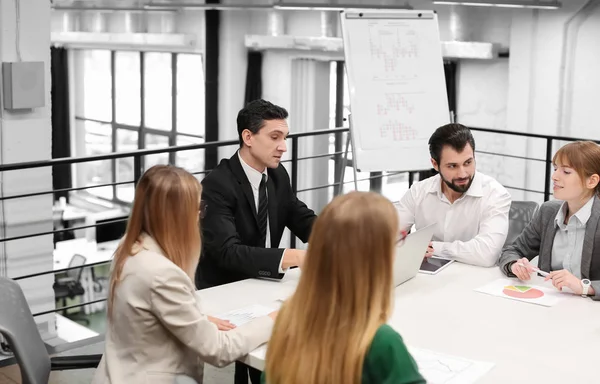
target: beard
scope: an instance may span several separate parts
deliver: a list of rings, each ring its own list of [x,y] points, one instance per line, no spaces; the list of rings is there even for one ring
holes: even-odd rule
[[[453,179],[450,181],[444,178],[444,176],[440,173],[441,178],[443,181],[449,188],[458,193],[463,193],[467,191],[470,187],[473,181],[474,177],[474,175],[469,177],[470,178],[459,178]],[[465,181],[469,180],[466,184],[462,185],[455,184],[457,183],[455,182]]]

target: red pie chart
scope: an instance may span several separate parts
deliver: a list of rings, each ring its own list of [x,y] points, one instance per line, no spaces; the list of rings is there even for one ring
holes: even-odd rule
[[[514,298],[525,299],[535,299],[540,298],[544,296],[544,292],[538,289],[527,286],[505,286],[503,292],[506,295]]]

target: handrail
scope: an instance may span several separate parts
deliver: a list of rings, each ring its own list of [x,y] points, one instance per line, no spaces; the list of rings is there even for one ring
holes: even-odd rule
[[[570,137],[551,135],[547,135],[531,133],[514,131],[502,130],[486,128],[469,127],[470,130],[477,131],[492,133],[503,134],[509,135],[526,137],[544,139],[548,139],[560,141],[592,141],[600,144],[600,140],[589,139]]]
[[[82,157],[64,158],[48,160],[6,164],[0,165],[0,172],[54,166],[68,165],[72,164],[132,157],[137,160],[142,156],[164,153],[237,145],[239,140],[227,140],[180,146],[175,146],[156,149],[149,149]],[[511,155],[500,153],[477,151],[481,153],[532,161],[546,162],[546,180],[548,180],[550,167],[552,145],[553,141],[582,141],[587,139],[501,130],[484,128],[470,127],[472,131],[541,139],[546,140],[546,159],[532,158],[524,156]],[[340,151],[334,153],[314,155],[303,158],[299,157],[297,149],[299,138],[314,136],[346,133],[350,128],[340,127],[338,128],[291,134],[289,137],[293,142],[292,158],[284,161],[292,163],[292,168],[297,169],[297,161],[315,158],[335,157],[344,153]],[[87,268],[112,262],[108,260],[75,267],[71,267],[25,275],[13,278],[18,280],[80,268]],[[101,302],[105,301],[105,298],[36,313],[34,316],[42,315]],[[334,184],[322,185],[297,191],[302,192],[333,187],[339,187],[348,183],[338,179]],[[546,201],[550,195],[547,185],[543,191],[507,186],[505,188],[543,194]],[[41,194],[57,192],[56,191],[31,193],[19,196],[9,196],[4,199],[33,196]],[[397,173],[381,174],[358,180],[360,181],[370,180],[393,175]],[[53,231],[48,233],[58,233],[71,230],[96,226],[92,225]],[[88,341],[83,340],[77,343],[81,345],[86,345],[99,338],[103,338],[103,334]],[[85,189],[99,187],[95,186],[70,188],[60,191]],[[13,239],[30,237],[26,235],[10,238],[0,239],[0,243]],[[296,172],[292,172],[292,182],[297,188]],[[106,184],[113,185],[135,183],[135,181]],[[205,170],[195,173],[204,174],[211,171]],[[600,144],[600,140],[588,140],[595,142]],[[111,222],[96,225],[108,224]]]
[[[37,161],[5,164],[0,165],[0,172],[27,169],[38,168],[50,166],[71,165],[77,163],[117,159],[129,157],[137,157],[155,154],[168,153],[191,150],[202,149],[234,145],[238,144],[239,140],[229,140],[225,141],[218,141],[182,146],[174,146],[155,149],[146,149],[127,152],[112,153],[108,154],[80,157],[61,158]],[[343,127],[339,128],[320,130],[290,134],[288,137],[294,139],[305,137],[347,132],[349,128]]]
[[[235,145],[240,142],[237,140],[226,140],[187,145],[185,146],[174,146],[155,149],[146,149],[133,151],[81,157],[77,157],[61,158],[37,161],[3,164],[0,165],[0,172],[25,169],[37,168],[51,166],[69,165],[77,163],[118,159],[136,156],[143,156],[164,153],[202,149]],[[543,139],[548,139],[560,141],[592,141],[600,144],[600,140],[587,139],[552,135],[547,135],[494,129],[474,127],[469,128],[474,131],[500,134]],[[290,139],[296,138],[348,132],[350,128],[344,127],[312,131],[289,134]]]

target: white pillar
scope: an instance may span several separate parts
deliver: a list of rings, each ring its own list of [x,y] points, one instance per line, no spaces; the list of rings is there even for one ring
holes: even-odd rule
[[[297,59],[292,61],[292,94],[290,110],[290,127],[292,132],[299,133],[327,129],[329,125],[329,116],[330,102],[329,98],[330,68],[329,62],[309,59]],[[303,160],[298,163],[298,191],[328,184],[328,173],[329,157]],[[299,139],[298,154],[299,158],[314,156],[328,153],[329,135],[305,137]],[[299,193],[299,197],[310,207],[318,212],[328,203],[328,189],[322,189],[317,190]]]
[[[218,113],[219,125],[219,141],[232,140],[238,140],[237,125],[237,114],[244,106],[245,89],[247,66],[247,50],[244,44],[244,37],[249,29],[251,20],[246,12],[231,11],[233,12],[221,12],[219,43],[219,109]],[[228,158],[240,147],[237,146],[219,147],[219,159]]]
[[[298,133],[327,129],[329,125],[329,115],[330,103],[329,99],[330,69],[330,62],[308,59],[292,59],[291,84],[290,127],[291,132]],[[329,164],[329,157],[325,157],[298,161],[298,191],[328,184]],[[329,135],[298,138],[298,157],[302,158],[324,154],[328,153],[329,143]],[[325,188],[298,193],[298,197],[318,214],[328,202],[329,189]],[[297,247],[302,243],[297,240]]]
[[[10,111],[0,108],[0,160],[3,164],[51,159],[50,38],[50,1],[44,0],[0,1],[0,58],[2,62],[33,61],[41,61],[45,63],[44,82],[45,106],[28,110]],[[0,237],[5,238],[53,230],[52,215],[52,195],[48,194],[29,198],[7,200],[0,203]],[[0,275],[12,277],[53,270],[53,244],[52,235],[42,236],[0,243]],[[0,172],[1,194],[5,196],[52,190],[52,171],[49,167],[29,170]],[[54,309],[53,274],[19,281],[33,313]],[[46,315],[35,318],[43,338],[54,337],[54,315]]]

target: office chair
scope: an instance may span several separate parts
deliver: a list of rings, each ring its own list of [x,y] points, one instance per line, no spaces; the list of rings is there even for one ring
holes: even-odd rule
[[[509,228],[507,237],[504,246],[512,244],[525,228],[530,223],[538,208],[539,208],[538,203],[531,201],[513,201],[510,208],[509,215]]]
[[[91,274],[94,287],[94,291],[95,293],[108,292],[108,288],[109,278],[105,276],[97,276],[93,267],[91,269]]]
[[[58,300],[62,300],[62,306],[67,307],[67,298],[72,299],[78,296],[84,296],[85,290],[81,282],[81,277],[83,268],[76,268],[66,271],[66,277],[57,278],[53,286],[55,293],[55,298]],[[85,265],[86,257],[79,254],[74,254],[69,263],[69,268],[81,266]],[[63,310],[63,315],[73,320],[82,322],[89,326],[89,320],[81,315],[85,315],[84,314],[81,308],[80,312],[74,315],[67,316],[66,310]]]
[[[5,309],[0,311],[0,334],[5,338],[7,346],[14,355],[20,369],[22,384],[47,384],[51,371],[93,368],[97,368],[102,356],[97,355],[59,357],[50,358],[45,345],[40,335],[26,299],[20,286],[14,281],[8,278],[0,277],[0,308]]]

